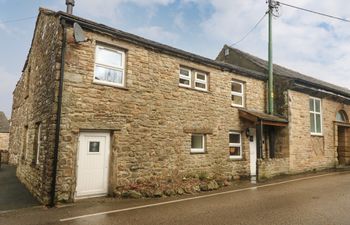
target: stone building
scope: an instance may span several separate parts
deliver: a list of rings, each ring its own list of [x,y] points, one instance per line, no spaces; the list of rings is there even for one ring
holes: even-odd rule
[[[9,122],[4,113],[5,112],[0,111],[0,146],[1,162],[3,163],[7,163],[9,159],[9,154],[8,150],[9,142]]]
[[[350,91],[333,91],[338,97],[319,96],[317,86],[303,84],[314,90],[312,96],[322,99],[322,135],[310,136],[310,116],[320,112],[309,112],[309,93],[288,86],[286,90],[277,90],[285,95],[285,99],[281,98],[281,116],[266,114],[266,87],[267,77],[264,70],[234,63],[230,61],[212,60],[62,12],[40,9],[29,54],[19,81],[14,92],[10,141],[10,151],[15,152],[11,160],[18,163],[17,175],[33,194],[44,203],[56,201],[71,201],[75,199],[110,194],[127,196],[132,189],[145,196],[160,196],[164,193],[168,195],[192,191],[213,189],[234,179],[259,176],[266,177],[280,174],[338,166],[337,142],[331,141],[335,128],[344,133],[336,139],[346,143],[347,117],[350,102],[341,99],[350,97]],[[346,120],[341,122],[335,122],[338,110]],[[298,145],[304,138],[307,145]],[[321,145],[321,149],[312,148],[316,144]],[[315,100],[317,107],[320,102]]]
[[[273,157],[269,160],[262,162],[260,174],[268,176],[280,173],[294,173],[317,169],[328,168],[350,164],[350,129],[348,115],[350,112],[350,90],[299,73],[278,65],[274,65],[275,95],[275,107],[278,114],[288,119],[289,123],[288,127],[288,131],[284,133],[288,144],[284,145],[282,151],[286,152],[285,159],[289,166],[285,167],[279,163],[277,157]],[[225,45],[219,54],[217,60],[246,68],[263,73],[267,73],[268,69],[268,65],[266,61],[234,48]]]

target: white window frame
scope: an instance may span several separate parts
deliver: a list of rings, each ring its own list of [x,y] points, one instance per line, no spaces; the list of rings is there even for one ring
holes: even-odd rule
[[[229,135],[232,134],[238,134],[240,138],[239,141],[240,139],[240,143],[231,143],[229,138],[229,147],[240,147],[240,155],[238,156],[231,156],[230,154],[229,158],[232,159],[242,159],[243,157],[242,142],[242,137],[241,133],[232,131],[231,132],[230,130]]]
[[[38,129],[37,133],[38,131],[37,136],[37,147],[36,152],[37,150],[36,155],[36,164],[39,164],[40,146],[41,144],[41,123],[39,123],[38,126],[37,130]]]
[[[94,70],[93,83],[101,84],[109,86],[124,87],[125,87],[125,52],[123,51],[101,45],[96,45],[95,53]],[[118,83],[106,81],[95,79],[95,76],[96,66],[99,66],[104,68],[109,69],[120,71],[122,72],[122,84]],[[110,51],[121,54],[122,58],[121,60],[122,65],[120,67],[118,66],[113,65],[113,66],[110,65],[97,62],[97,54],[98,54],[100,49]]]
[[[236,104],[235,105],[232,101],[231,104],[232,106],[239,107],[244,107],[245,103],[244,94],[245,90],[244,89],[244,83],[242,82],[235,81],[231,81],[231,100],[233,95],[234,96],[242,97],[242,105]],[[241,85],[242,91],[242,93],[238,92],[232,91],[232,83],[235,83]]]
[[[208,89],[208,75],[206,73],[202,72],[200,72],[196,71],[195,74],[194,88],[198,90],[202,90],[207,91]],[[204,84],[205,86],[205,88],[201,88],[196,86],[196,83]],[[200,79],[197,78],[198,73],[200,75],[204,75],[205,79],[204,80]]]
[[[205,147],[206,149],[205,140],[205,136],[207,135],[203,134],[191,134],[191,153],[205,153]],[[200,148],[192,148],[192,136],[201,136],[202,138],[202,144],[203,142],[202,146],[204,147]]]
[[[320,115],[320,127],[321,131],[319,132],[312,132],[311,129],[311,123],[310,126],[310,131],[311,135],[323,136],[323,127],[322,106],[322,102],[320,98],[312,97],[310,97],[311,101],[312,99],[314,103],[314,107],[312,112],[309,108],[309,115],[310,117],[312,113],[313,114],[315,115],[314,118],[315,131],[316,131],[317,125],[316,115]],[[316,101],[319,101],[320,103],[320,112],[316,112]],[[310,105],[310,102],[309,103]],[[310,109],[310,106],[309,107]]]
[[[186,68],[184,67],[180,67],[179,74],[179,86],[183,87],[187,87],[191,88],[192,82],[192,73],[191,69]],[[189,76],[186,76],[181,74],[181,70],[185,70],[189,72]],[[180,82],[180,79],[187,80],[189,81],[189,84],[187,85]]]

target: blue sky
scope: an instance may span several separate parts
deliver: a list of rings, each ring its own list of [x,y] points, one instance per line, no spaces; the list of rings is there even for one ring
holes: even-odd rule
[[[231,44],[241,39],[248,30],[263,16],[266,9],[265,0],[119,0],[106,0],[102,1],[90,0],[76,0],[73,14],[129,32],[210,58],[214,58],[224,44]],[[339,85],[350,88],[350,24],[303,12],[283,6],[280,11],[280,17],[273,20],[274,47],[274,61],[279,64],[317,78]],[[55,10],[65,10],[65,0],[0,0],[0,111],[4,111],[9,118],[11,113],[12,97],[12,92],[20,75],[29,49],[35,22],[35,18],[16,22],[7,22],[12,20],[36,16],[39,6]],[[345,18],[350,18],[350,3],[345,0],[322,1],[312,0],[284,0],[283,2],[334,15]],[[266,59],[267,55],[267,18],[244,40],[234,47]]]

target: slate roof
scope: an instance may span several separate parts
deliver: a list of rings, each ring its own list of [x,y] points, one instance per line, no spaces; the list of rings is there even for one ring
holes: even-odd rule
[[[50,15],[55,15],[65,20],[67,24],[72,24],[76,22],[84,29],[111,35],[115,38],[147,48],[162,53],[170,55],[184,59],[189,61],[206,65],[225,71],[231,72],[261,80],[267,80],[267,75],[263,73],[227,63],[218,61],[211,59],[195,54],[176,48],[147,39],[139,36],[116,29],[105,25],[73,15],[60,11],[57,12],[43,8],[40,8],[40,13],[44,13]]]
[[[253,110],[248,110],[243,108],[238,110],[249,114],[259,119],[266,121],[276,122],[285,123],[289,123],[287,122],[289,121],[284,118],[276,115],[272,115],[268,114]]]
[[[0,133],[9,133],[9,122],[4,113],[5,112],[0,111]]]
[[[298,82],[316,87],[317,88],[323,89],[329,91],[342,95],[349,97],[350,97],[350,89],[332,84],[300,73],[284,67],[277,64],[274,64],[274,74],[290,78]],[[229,48],[230,50],[230,55],[232,51],[233,52],[242,58],[248,60],[259,67],[267,71],[268,69],[268,63],[267,61],[235,48],[233,48],[225,44],[224,48]]]

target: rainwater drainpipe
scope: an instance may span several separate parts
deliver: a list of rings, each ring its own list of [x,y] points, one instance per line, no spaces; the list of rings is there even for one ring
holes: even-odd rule
[[[55,140],[54,149],[52,173],[52,178],[50,196],[50,201],[49,205],[50,207],[54,207],[56,202],[55,200],[56,186],[57,172],[58,156],[60,137],[61,116],[62,106],[63,81],[64,79],[65,60],[66,46],[67,36],[66,25],[66,21],[62,18],[61,23],[63,30],[62,37],[61,58],[60,74],[59,81],[59,89],[57,103],[56,125],[55,132]]]

